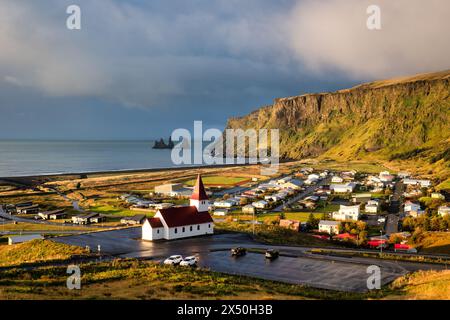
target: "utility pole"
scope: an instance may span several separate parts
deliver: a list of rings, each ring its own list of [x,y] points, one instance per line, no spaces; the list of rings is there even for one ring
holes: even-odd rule
[[[382,241],[382,235],[383,231],[381,229],[380,231],[380,257],[382,256],[382,252],[383,244],[381,241]]]

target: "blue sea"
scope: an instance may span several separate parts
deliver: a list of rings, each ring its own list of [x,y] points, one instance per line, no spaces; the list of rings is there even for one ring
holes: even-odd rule
[[[139,169],[165,168],[176,167],[171,160],[171,150],[151,149],[155,141],[48,141],[16,140],[0,140],[0,177],[10,177],[51,174],[108,171]]]

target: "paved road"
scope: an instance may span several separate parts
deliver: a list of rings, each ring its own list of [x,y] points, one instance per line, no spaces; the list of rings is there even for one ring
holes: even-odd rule
[[[168,256],[175,254],[186,256],[196,254],[199,258],[199,266],[230,274],[238,274],[296,284],[306,284],[314,287],[337,290],[361,292],[367,289],[366,281],[368,276],[366,268],[370,265],[378,265],[381,269],[383,285],[408,272],[420,269],[440,268],[436,265],[414,264],[356,257],[352,258],[313,255],[307,252],[310,248],[305,247],[269,246],[279,250],[281,254],[280,258],[270,263],[264,259],[262,254],[250,252],[245,256],[236,259],[229,256],[229,248],[240,246],[248,248],[267,249],[268,246],[254,241],[248,236],[241,234],[219,234],[210,236],[170,241],[148,242],[140,240],[141,228],[130,228],[121,230],[105,231],[81,235],[76,235],[53,238],[52,241],[81,246],[89,245],[94,251],[100,244],[102,253],[108,253],[118,257],[143,258],[161,261]]]
[[[395,182],[394,190],[393,194],[390,200],[390,205],[388,209],[389,215],[388,213],[387,218],[385,224],[385,232],[388,236],[393,233],[398,233],[398,226],[401,214],[403,213],[402,198],[404,191],[404,185],[401,181]]]
[[[326,184],[330,181],[330,178],[326,178],[321,180],[318,184],[307,187],[303,192],[301,192],[288,200],[284,203],[276,207],[276,208],[272,210],[270,211],[278,212],[283,211],[283,207],[287,205],[290,205],[308,196],[314,192],[319,186]]]

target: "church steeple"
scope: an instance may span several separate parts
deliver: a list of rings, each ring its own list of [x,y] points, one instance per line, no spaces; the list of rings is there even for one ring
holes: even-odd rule
[[[190,205],[193,206],[197,207],[197,211],[200,212],[204,212],[208,211],[209,202],[208,201],[208,197],[205,190],[201,177],[200,173],[197,178],[196,184],[193,191],[192,195],[190,199]]]

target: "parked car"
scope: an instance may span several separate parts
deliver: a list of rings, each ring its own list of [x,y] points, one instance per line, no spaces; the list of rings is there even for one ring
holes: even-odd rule
[[[38,215],[35,215],[34,218],[35,220],[39,220],[43,218],[42,217]]]
[[[279,254],[280,253],[276,250],[272,249],[267,249],[269,250],[266,250],[265,254],[265,258],[270,260],[274,260],[274,259],[278,258]]]
[[[173,255],[164,260],[164,264],[167,265],[176,265],[180,264],[183,259],[184,258],[180,255]]]
[[[197,263],[197,257],[193,256],[190,256],[185,258],[180,262],[180,266],[195,266]]]
[[[232,248],[231,251],[231,255],[234,256],[241,256],[246,254],[246,249],[242,247],[235,247],[237,248]]]

